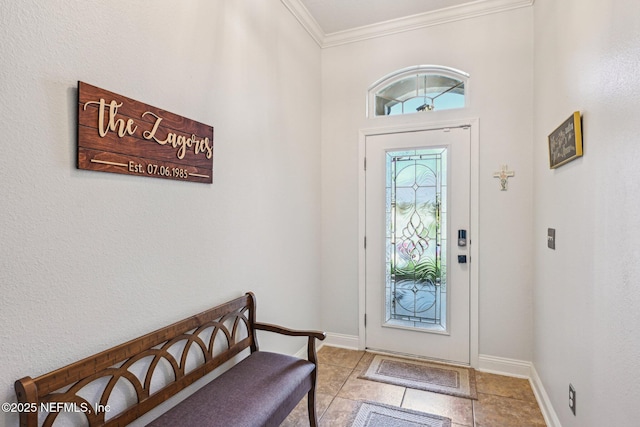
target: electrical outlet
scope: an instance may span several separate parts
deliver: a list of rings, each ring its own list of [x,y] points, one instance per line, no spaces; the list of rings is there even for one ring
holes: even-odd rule
[[[569,388],[569,407],[571,410],[574,416],[576,415],[576,392],[574,387],[570,383]]]

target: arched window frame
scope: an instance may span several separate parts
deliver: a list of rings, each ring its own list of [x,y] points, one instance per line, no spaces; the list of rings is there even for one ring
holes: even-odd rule
[[[393,72],[381,78],[368,87],[367,98],[367,118],[382,117],[388,117],[383,115],[377,116],[375,113],[376,106],[375,102],[377,93],[401,80],[405,79],[412,76],[426,74],[443,76],[459,80],[464,82],[464,108],[468,106],[469,98],[469,74],[463,71],[450,67],[435,65],[418,65],[401,69]],[[415,113],[405,113],[401,115],[414,114]]]

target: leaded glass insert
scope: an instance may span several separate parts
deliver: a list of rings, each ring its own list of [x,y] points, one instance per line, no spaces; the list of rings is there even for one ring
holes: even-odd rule
[[[386,323],[391,325],[442,330],[446,330],[447,287],[446,280],[446,178],[447,153],[446,148],[432,148],[428,149],[387,152],[386,161]]]

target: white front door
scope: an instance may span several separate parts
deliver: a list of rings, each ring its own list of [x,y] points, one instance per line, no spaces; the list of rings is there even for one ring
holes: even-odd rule
[[[370,349],[414,355],[465,364],[470,363],[470,201],[470,127],[464,127],[366,136],[365,209],[365,307],[366,311],[365,346]],[[466,242],[458,240],[465,235]]]

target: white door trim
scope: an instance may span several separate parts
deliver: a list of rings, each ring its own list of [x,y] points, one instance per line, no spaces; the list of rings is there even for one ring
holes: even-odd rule
[[[479,241],[479,118],[472,118],[420,124],[408,124],[385,127],[360,129],[359,134],[359,154],[358,229],[359,246],[358,261],[358,296],[359,350],[365,350],[365,325],[364,321],[365,305],[365,286],[366,282],[364,241],[365,237],[365,154],[365,144],[367,136],[414,131],[423,131],[447,128],[470,126],[471,142],[471,166],[470,175],[471,179],[470,188],[471,199],[470,228],[474,234],[468,237],[473,242],[470,246],[470,318],[470,344],[470,365],[476,369],[479,365],[479,264],[480,258],[478,253]]]

